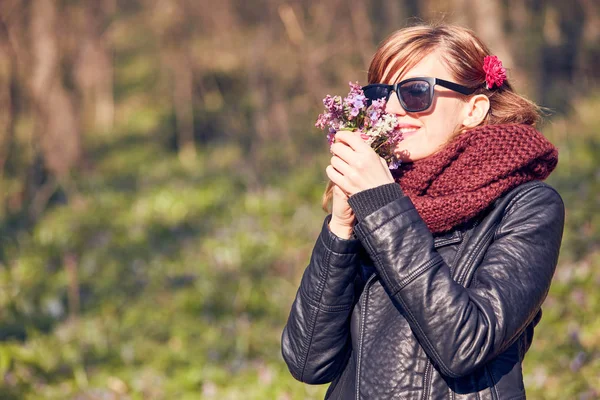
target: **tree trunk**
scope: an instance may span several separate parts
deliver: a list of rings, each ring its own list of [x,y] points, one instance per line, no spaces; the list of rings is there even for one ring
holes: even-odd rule
[[[9,45],[6,35],[6,31],[0,28],[0,218],[3,218],[5,209],[7,192],[5,184],[5,167],[14,138],[14,123],[13,112],[14,112],[12,91],[14,84],[14,59],[10,56]]]
[[[105,18],[104,2],[88,1],[85,10],[85,25],[83,29],[84,35],[75,67],[75,74],[79,88],[83,96],[83,108],[93,116],[93,128],[102,131],[110,130],[113,126],[115,109],[113,91],[113,64],[111,44],[108,33],[102,27]]]
[[[57,33],[58,14],[55,0],[38,0],[31,3],[31,48],[33,59],[30,90],[36,107],[36,136],[39,140],[46,167],[59,177],[67,176],[71,169],[77,165],[81,156],[81,140],[77,117],[70,96],[62,82]]]
[[[185,53],[185,49],[179,49],[176,56],[170,62],[171,69],[173,73],[173,104],[175,113],[179,160],[185,163],[194,159],[196,155],[196,151],[194,139],[194,124],[193,101],[193,74],[189,59]]]

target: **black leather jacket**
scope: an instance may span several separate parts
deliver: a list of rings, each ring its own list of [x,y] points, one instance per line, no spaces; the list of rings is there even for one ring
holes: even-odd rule
[[[282,353],[292,375],[300,381],[313,384],[331,383],[325,399],[525,399],[521,363],[531,343],[534,329],[541,317],[541,306],[548,292],[557,262],[564,224],[564,205],[560,196],[552,187],[541,181],[533,181],[517,187],[495,201],[481,216],[445,234],[432,236],[408,197],[403,196],[371,213],[354,227],[358,239],[342,240],[328,229],[329,215],[325,220],[299,288],[282,336]]]

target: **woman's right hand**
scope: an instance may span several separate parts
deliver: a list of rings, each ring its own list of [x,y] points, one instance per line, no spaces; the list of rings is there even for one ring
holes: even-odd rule
[[[344,239],[348,239],[352,236],[353,230],[353,226],[355,222],[355,215],[348,203],[348,195],[338,186],[334,184],[333,186],[332,209],[332,217],[329,224],[329,229],[337,236]]]

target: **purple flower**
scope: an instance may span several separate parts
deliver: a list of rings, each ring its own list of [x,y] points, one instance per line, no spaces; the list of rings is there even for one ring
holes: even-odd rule
[[[356,95],[352,100],[352,107],[355,109],[361,110],[362,109],[366,106],[366,99],[364,95]]]
[[[375,100],[373,100],[371,104],[371,109],[380,112],[380,113],[385,112],[386,102],[387,101],[383,98]]]
[[[389,166],[388,166],[390,170],[393,170],[398,169],[401,164],[401,161],[394,158],[389,162]]]
[[[390,142],[394,144],[394,145],[401,141],[403,138],[402,132],[396,129],[390,133],[389,138]]]
[[[354,97],[353,102],[353,106],[359,108],[361,108],[365,106],[366,104],[366,99],[364,95],[358,95]]]
[[[343,112],[343,107],[342,100],[340,96],[332,96],[328,95],[323,99],[323,103],[327,111],[334,116],[340,116]]]
[[[366,99],[362,90],[361,86],[357,83],[348,82],[351,89],[347,97],[343,101],[344,108],[348,110],[350,116],[354,118],[358,116],[361,111],[366,107]]]
[[[328,125],[330,124],[331,120],[331,116],[329,113],[325,113],[319,115],[315,125],[318,128],[323,129]]]
[[[372,124],[375,124],[381,117],[385,112],[385,107],[386,103],[385,99],[377,99],[379,100],[374,100],[371,105],[368,109],[368,116]]]
[[[380,118],[381,114],[379,111],[375,110],[371,110],[369,114],[369,118],[371,122],[371,123],[375,123]]]
[[[363,94],[361,85],[357,82],[355,83],[349,82],[349,85],[351,89],[350,94]]]
[[[327,136],[328,142],[330,146],[334,143],[335,138],[336,130],[330,127]]]
[[[363,139],[375,150],[377,154],[385,159],[390,169],[397,169],[401,163],[394,154],[394,150],[398,142],[402,140],[402,133],[396,128],[398,124],[396,116],[385,112],[386,103],[385,99],[374,100],[371,105],[367,107],[367,101],[361,87],[358,83],[349,82],[350,91],[346,97],[328,95],[322,100],[326,110],[317,118],[315,126],[321,129],[327,128],[327,139],[330,146],[333,144],[336,132],[342,129],[360,132]]]

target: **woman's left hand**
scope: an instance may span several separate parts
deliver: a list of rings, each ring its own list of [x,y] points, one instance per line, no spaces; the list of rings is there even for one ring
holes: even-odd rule
[[[330,180],[337,185],[349,196],[364,190],[370,189],[385,184],[394,183],[394,179],[391,174],[385,160],[378,155],[361,137],[359,133],[347,131],[338,131],[335,136],[335,142],[331,146],[331,151],[333,155],[331,159],[331,164],[326,168],[326,172]]]

